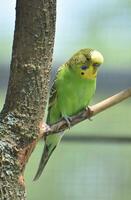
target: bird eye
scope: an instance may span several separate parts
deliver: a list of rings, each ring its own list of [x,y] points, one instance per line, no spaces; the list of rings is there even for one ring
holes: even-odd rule
[[[99,67],[101,65],[98,63],[93,63],[94,68],[95,67]]]
[[[82,70],[85,70],[89,67],[84,65],[82,66],[81,67]]]

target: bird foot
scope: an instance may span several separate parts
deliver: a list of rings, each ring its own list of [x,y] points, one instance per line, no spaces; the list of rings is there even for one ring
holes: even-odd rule
[[[72,118],[68,116],[63,116],[63,118],[66,122],[68,126],[69,130],[71,127],[71,123],[70,123],[72,120]]]
[[[85,109],[88,113],[88,118],[91,122],[93,119],[91,117],[93,116],[93,112],[88,105]]]

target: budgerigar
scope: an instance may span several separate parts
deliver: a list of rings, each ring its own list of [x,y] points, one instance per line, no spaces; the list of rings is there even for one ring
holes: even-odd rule
[[[59,69],[56,75],[53,86],[52,86],[50,94],[47,119],[47,124],[50,125],[58,121],[63,118],[67,121],[68,125],[70,122],[70,117],[88,106],[91,99],[95,92],[96,86],[96,80],[97,74],[99,67],[103,62],[103,58],[102,54],[98,51],[93,49],[88,48],[86,49],[82,49],[72,56],[69,61],[62,65]],[[49,158],[56,147],[59,143],[64,133],[60,133],[51,135],[45,137],[45,145],[37,173],[36,174],[34,180],[37,180],[40,176]]]

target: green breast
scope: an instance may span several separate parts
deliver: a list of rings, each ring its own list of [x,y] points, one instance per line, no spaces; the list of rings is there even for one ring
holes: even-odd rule
[[[69,73],[65,73],[67,74],[62,74],[62,78],[58,77],[60,78],[57,80],[56,79],[57,98],[52,106],[49,111],[48,116],[48,123],[54,123],[59,120],[63,116],[71,116],[75,114],[87,106],[88,106],[91,99],[95,92],[96,84],[96,80],[89,80],[81,79],[73,74]]]
[[[62,87],[59,91],[58,103],[60,106],[61,112],[62,112],[68,116],[74,115],[75,114],[87,106],[88,106],[91,99],[95,91],[96,83],[96,81],[88,80],[78,80],[80,81],[74,80],[70,80],[70,82],[69,82]]]

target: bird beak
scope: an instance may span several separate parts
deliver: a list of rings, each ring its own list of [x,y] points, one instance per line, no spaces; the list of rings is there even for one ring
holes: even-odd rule
[[[98,68],[97,67],[93,67],[93,71],[92,74],[95,75],[97,74],[97,70]]]

